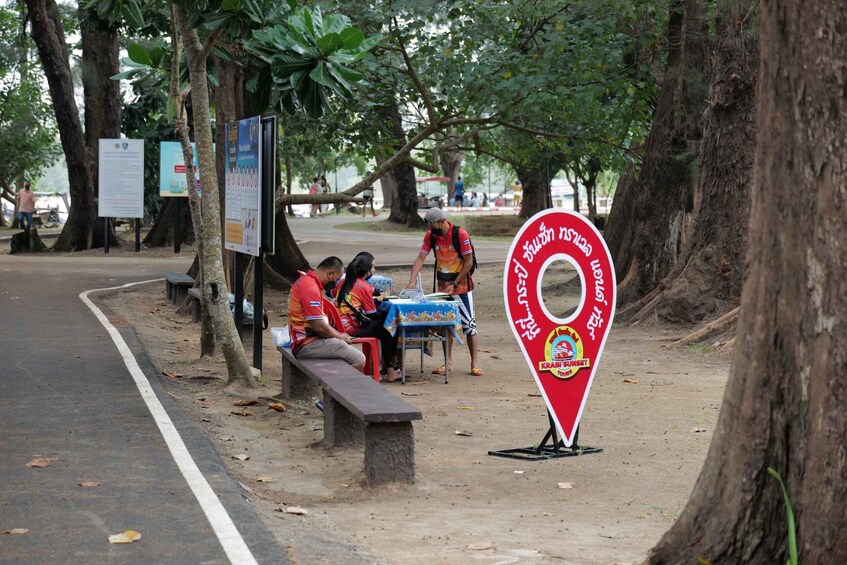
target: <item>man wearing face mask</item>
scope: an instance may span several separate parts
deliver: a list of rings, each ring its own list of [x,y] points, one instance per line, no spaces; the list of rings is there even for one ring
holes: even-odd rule
[[[353,337],[332,327],[324,310],[325,304],[323,294],[325,288],[333,288],[343,273],[343,263],[338,257],[332,256],[323,260],[317,268],[301,276],[292,287],[288,301],[290,334],[292,338],[292,353],[297,359],[320,358],[340,358],[361,372],[365,363],[365,355],[351,344]]]
[[[412,267],[410,279],[406,288],[413,288],[415,280],[422,268],[426,258],[434,246],[437,268],[438,291],[449,294],[458,302],[463,332],[468,345],[471,359],[471,375],[482,376],[484,373],[477,363],[478,340],[472,293],[474,283],[469,273],[473,265],[473,250],[468,232],[463,228],[457,226],[459,249],[454,249],[453,225],[448,221],[440,208],[430,208],[424,218],[429,228],[424,237],[420,252]],[[452,360],[452,336],[448,335],[448,349],[450,362]],[[432,373],[443,375],[447,369],[441,366]]]

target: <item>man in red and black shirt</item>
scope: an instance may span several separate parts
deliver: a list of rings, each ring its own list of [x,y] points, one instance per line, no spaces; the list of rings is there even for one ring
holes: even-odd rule
[[[434,236],[437,270],[438,291],[452,295],[454,300],[458,300],[463,332],[466,337],[471,359],[471,375],[482,376],[484,373],[477,363],[478,340],[472,293],[474,283],[469,273],[473,265],[473,250],[468,232],[464,228],[458,227],[459,250],[454,248],[452,233],[453,225],[446,218],[442,210],[438,208],[431,208],[426,213],[425,220],[429,228],[424,237],[420,252],[412,267],[411,275],[407,288],[413,288],[415,280],[422,268],[428,254],[432,251],[431,242]],[[452,363],[452,336],[448,335],[448,346],[449,358]],[[446,367],[439,367],[434,373],[443,375]]]
[[[292,287],[289,297],[289,323],[292,342],[292,353],[297,359],[320,358],[339,358],[361,371],[365,363],[365,356],[360,350],[350,345],[353,338],[341,329],[333,328],[324,310],[325,304],[323,293],[325,286],[334,286],[343,273],[343,263],[339,258],[332,256],[323,260],[316,269],[301,276]]]

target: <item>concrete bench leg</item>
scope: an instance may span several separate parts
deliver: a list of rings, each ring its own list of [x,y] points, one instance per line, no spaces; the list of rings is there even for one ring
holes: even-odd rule
[[[173,290],[173,303],[179,306],[185,301],[188,296],[188,291],[190,287],[182,286],[178,286],[174,285]]]
[[[313,381],[296,366],[291,363],[284,357],[282,357],[282,382],[281,397],[293,400],[310,400],[317,392],[317,388]]]
[[[324,442],[327,447],[338,447],[355,444],[361,444],[363,440],[363,423],[351,413],[341,404],[325,391],[323,392]]]
[[[172,293],[172,286],[170,282],[166,280],[165,283],[166,298],[170,301],[173,302]]]
[[[365,445],[364,468],[366,477],[369,485],[376,486],[392,482],[415,483],[414,431],[411,422],[397,422],[395,423],[368,423],[365,429]]]

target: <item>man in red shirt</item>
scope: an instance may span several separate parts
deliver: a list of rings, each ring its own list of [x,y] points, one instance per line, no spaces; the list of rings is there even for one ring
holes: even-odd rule
[[[472,293],[474,283],[469,273],[473,265],[473,250],[468,232],[459,226],[459,249],[454,249],[452,235],[453,225],[448,221],[440,208],[431,208],[426,213],[425,220],[429,228],[424,237],[420,252],[412,267],[410,279],[407,288],[413,288],[417,276],[423,267],[425,260],[431,249],[431,236],[434,236],[436,260],[438,267],[437,278],[439,291],[452,295],[454,300],[458,300],[463,332],[466,337],[471,359],[471,375],[482,376],[484,373],[477,363],[478,340]],[[452,336],[448,335],[448,346],[449,358],[452,363]],[[446,367],[439,367],[433,373],[444,374]]]
[[[23,190],[20,190],[16,195],[19,219],[19,224],[22,229],[29,231],[32,227],[33,215],[35,211],[35,196],[31,189],[30,183],[25,181]]]
[[[323,260],[316,269],[308,272],[299,278],[292,287],[289,297],[289,323],[292,342],[292,353],[297,359],[320,358],[340,358],[361,372],[365,363],[365,356],[360,350],[350,345],[353,339],[349,334],[343,332],[343,328],[333,328],[324,310],[323,290],[325,286],[334,286],[343,273],[343,263],[339,258],[332,256]]]

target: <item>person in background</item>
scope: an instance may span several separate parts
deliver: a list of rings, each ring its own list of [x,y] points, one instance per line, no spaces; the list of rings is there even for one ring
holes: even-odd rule
[[[470,207],[474,208],[478,208],[480,205],[480,201],[477,193],[473,191],[472,196],[472,197],[470,201]]]
[[[319,189],[318,178],[314,177],[310,186],[309,191],[309,195],[316,195],[319,193]],[[311,206],[310,217],[314,217],[318,216],[319,212],[319,204],[312,204]]]
[[[20,227],[26,231],[30,231],[32,227],[33,215],[35,211],[35,203],[36,199],[34,193],[32,192],[30,183],[26,181],[23,188],[16,195],[16,202],[18,209],[18,216]]]
[[[438,208],[432,208],[427,211],[424,218],[429,228],[425,235],[420,252],[413,265],[407,289],[413,288],[416,279],[424,264],[426,258],[432,249],[431,242],[434,235],[436,261],[438,266],[437,278],[438,282],[438,291],[450,294],[459,304],[462,327],[469,349],[471,360],[471,375],[480,376],[485,375],[477,362],[478,340],[472,293],[474,284],[469,272],[473,265],[473,250],[468,232],[459,226],[459,249],[454,249],[452,234],[453,226],[446,218],[442,210]],[[448,332],[448,361],[452,364],[452,337]],[[434,374],[444,375],[447,367],[443,366],[435,370]]]
[[[317,268],[302,275],[294,284],[289,295],[288,309],[290,332],[292,343],[292,353],[297,359],[332,358],[342,359],[361,372],[364,367],[366,358],[362,352],[351,344],[353,338],[348,334],[332,327],[324,310],[324,287],[334,286],[343,273],[343,263],[338,257],[330,256],[323,260]]]
[[[331,190],[327,180],[325,176],[321,176],[320,183],[319,181],[320,189],[322,194],[329,194]],[[320,207],[321,211],[321,215],[326,215],[329,208],[329,204],[321,204]]]
[[[374,289],[367,281],[375,272],[374,258],[372,254],[365,252],[358,254],[348,266],[344,280],[337,293],[336,301],[345,331],[355,337],[377,337],[380,343],[380,356],[388,383],[400,380],[401,376],[397,374],[395,365],[398,336],[392,336],[384,326],[384,318],[378,312],[374,297]]]
[[[372,186],[368,186],[362,193],[363,202],[362,213],[362,217],[365,217],[366,215],[368,205],[370,205],[371,211],[373,216],[376,217],[377,215],[374,208],[374,192]]]
[[[454,195],[455,206],[460,210],[461,210],[464,203],[464,184],[461,176],[458,176],[455,184]]]

